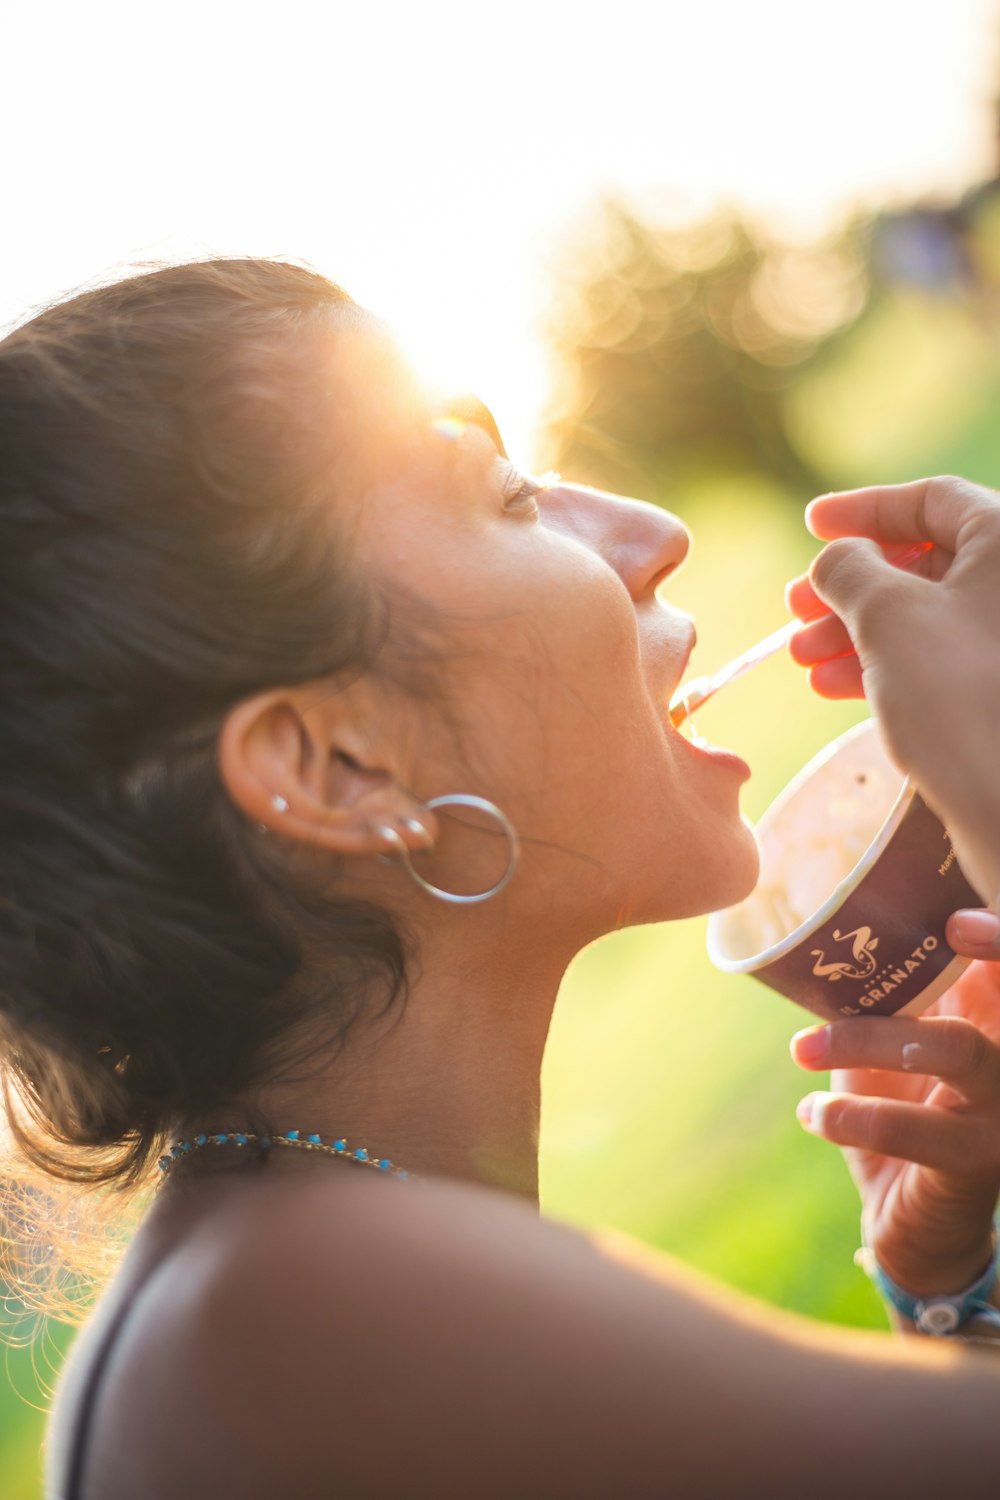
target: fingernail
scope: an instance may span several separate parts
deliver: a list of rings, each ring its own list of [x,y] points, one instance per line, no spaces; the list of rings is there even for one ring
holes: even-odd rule
[[[793,1059],[800,1064],[816,1066],[823,1066],[828,1059],[830,1048],[830,1033],[828,1025],[803,1030],[795,1034],[790,1040],[790,1049]]]
[[[828,1093],[816,1092],[804,1097],[799,1103],[796,1109],[796,1117],[803,1128],[816,1135],[822,1135],[826,1108],[831,1097]]]
[[[904,1045],[902,1049],[902,1065],[904,1070],[911,1071],[920,1071],[924,1050],[923,1046],[918,1042],[911,1042]]]
[[[959,942],[972,946],[993,944],[1000,947],[1000,919],[991,912],[980,910],[964,910],[954,914],[953,921],[955,935]]]
[[[818,501],[829,497],[826,495],[820,495],[809,501],[804,510],[804,519],[805,525],[812,535],[817,536],[813,526],[813,513]]]

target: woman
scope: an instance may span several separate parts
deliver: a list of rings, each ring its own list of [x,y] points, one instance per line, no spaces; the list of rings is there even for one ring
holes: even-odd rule
[[[514,471],[485,429],[429,411],[379,324],[318,275],[253,260],[171,268],[81,297],[38,318],[0,345],[2,984],[6,1065],[20,1150],[51,1172],[128,1186],[148,1183],[165,1148],[163,1183],[61,1381],[48,1450],[48,1493],[70,1500],[164,1497],[759,1495],[932,1494],[961,1471],[965,1496],[993,1493],[1000,1364],[986,1354],[812,1328],[707,1288],[637,1249],[599,1244],[537,1218],[538,1071],[556,988],[571,956],[601,932],[731,904],[753,886],[757,854],[737,808],[746,767],[731,753],[699,750],[669,728],[665,710],[694,643],[691,621],[655,598],[688,549],[684,527],[661,510],[559,483],[546,489]],[[956,1270],[969,1250],[965,1223],[953,1233]]]

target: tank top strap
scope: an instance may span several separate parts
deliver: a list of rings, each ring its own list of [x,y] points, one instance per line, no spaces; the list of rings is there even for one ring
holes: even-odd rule
[[[84,1500],[83,1487],[86,1460],[92,1433],[92,1426],[101,1385],[112,1355],[133,1308],[153,1279],[173,1254],[169,1249],[151,1268],[145,1276],[129,1289],[109,1321],[91,1358],[77,1402],[64,1473],[64,1481],[57,1491],[56,1500]]]

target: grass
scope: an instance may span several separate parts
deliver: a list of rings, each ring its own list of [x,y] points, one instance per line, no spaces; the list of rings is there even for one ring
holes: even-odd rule
[[[45,1414],[61,1353],[69,1343],[68,1330],[57,1328],[29,1347],[0,1347],[2,1366],[0,1370],[0,1492],[5,1500],[37,1500],[41,1493],[41,1448],[45,1423]]]

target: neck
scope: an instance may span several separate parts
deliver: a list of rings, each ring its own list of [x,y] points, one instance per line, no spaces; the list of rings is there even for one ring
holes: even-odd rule
[[[508,944],[479,942],[462,954],[422,949],[419,978],[412,984],[404,1007],[397,1005],[379,1022],[359,1021],[339,1048],[309,1074],[281,1081],[254,1095],[252,1103],[278,1132],[294,1128],[329,1139],[341,1137],[417,1175],[443,1175],[503,1188],[537,1201],[541,1064],[554,1001],[569,957],[509,955]]]

